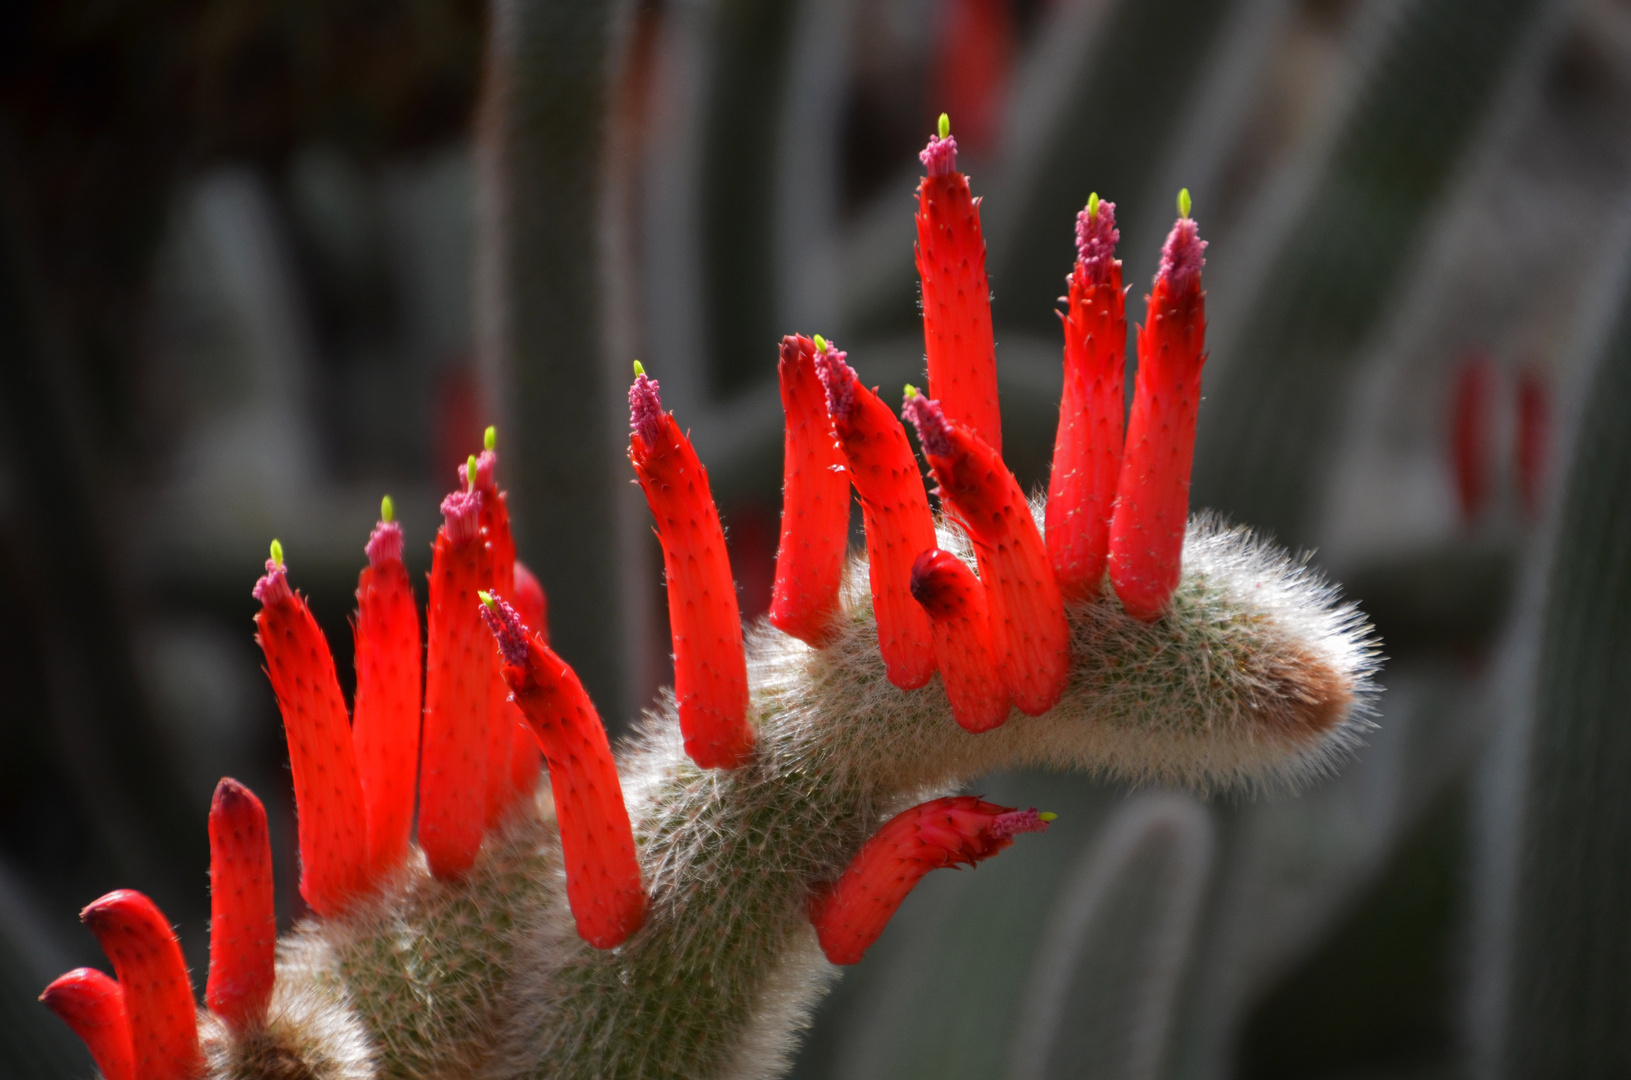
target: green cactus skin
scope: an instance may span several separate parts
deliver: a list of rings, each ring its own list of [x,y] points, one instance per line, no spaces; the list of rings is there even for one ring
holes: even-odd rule
[[[260,1037],[240,1045],[211,1020],[206,1031],[213,1079],[349,1079],[767,1077],[781,1072],[812,1005],[834,976],[806,916],[811,884],[834,880],[873,830],[896,811],[995,769],[1041,765],[1212,789],[1291,785],[1332,766],[1363,734],[1377,659],[1369,626],[1312,571],[1242,531],[1199,517],[1189,525],[1182,582],[1169,612],[1153,624],[1134,622],[1108,592],[1069,610],[1076,661],[1066,693],[1054,710],[974,736],[956,726],[938,683],[903,693],[886,680],[860,559],[848,568],[841,636],[817,651],[761,624],[748,644],[757,749],[745,767],[701,771],[684,755],[671,700],[647,715],[643,730],[620,750],[620,768],[651,905],[646,925],[618,949],[598,951],[577,937],[567,904],[553,821],[547,809],[516,815],[489,843],[468,880],[439,884],[416,859],[387,889],[343,919],[307,921],[282,945],[272,1019]],[[967,541],[942,526],[940,544],[969,559]]]
[[[1505,805],[1495,807],[1512,863],[1498,870],[1482,903],[1511,907],[1484,947],[1502,957],[1488,977],[1507,994],[1483,1036],[1490,1075],[1515,1078],[1620,1076],[1631,1068],[1631,1027],[1624,1022],[1631,985],[1631,936],[1626,897],[1631,894],[1631,819],[1625,785],[1631,761],[1631,466],[1631,299],[1622,276],[1619,309],[1583,397],[1572,456],[1555,513],[1533,639],[1517,657],[1519,698],[1497,768],[1511,771]]]

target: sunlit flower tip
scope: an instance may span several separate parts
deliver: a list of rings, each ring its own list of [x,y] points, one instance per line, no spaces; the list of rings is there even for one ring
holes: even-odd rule
[[[117,982],[102,972],[87,968],[78,968],[53,981],[40,996],[40,1000],[71,1028],[85,1044],[104,1080],[136,1080],[131,1032],[122,990]]]
[[[265,575],[257,581],[252,592],[254,598],[266,606],[282,603],[293,598],[293,594],[288,584],[282,545],[275,538],[271,543],[270,557],[265,564]]]
[[[485,451],[491,452],[496,449],[496,426],[490,425],[484,429],[483,446]]]
[[[516,610],[502,599],[482,590],[478,595],[482,603],[481,617],[494,636],[505,664],[513,666],[525,665],[527,658],[527,630]]]
[[[1175,302],[1198,289],[1204,261],[1204,252],[1208,244],[1199,238],[1197,223],[1192,219],[1184,217],[1176,221],[1164,244],[1158,272],[1158,280],[1164,280],[1168,291]]]
[[[401,560],[403,549],[403,534],[400,524],[383,515],[372,531],[365,550],[370,566],[377,568],[386,563]],[[386,508],[389,509],[389,497],[386,498]]]
[[[1090,198],[1088,206],[1078,214],[1075,227],[1078,256],[1092,284],[1100,284],[1109,278],[1111,260],[1115,259],[1115,251],[1120,235],[1116,223],[1116,204],[1107,200],[1101,200],[1095,192]]]
[[[444,518],[443,527],[450,542],[460,547],[475,540],[479,536],[482,501],[482,493],[479,488],[472,486],[466,489],[457,490],[448,494],[441,503],[440,510]]]
[[[949,117],[942,113],[937,128],[937,134],[931,137],[919,157],[929,176],[942,176],[956,171],[957,142],[950,134],[950,126]]]
[[[847,353],[833,348],[830,343],[818,335],[815,339],[817,350],[815,362],[818,376],[826,393],[829,414],[836,423],[847,423],[853,410],[857,376],[847,363]]]
[[[628,395],[630,409],[631,429],[648,445],[654,445],[659,439],[663,414],[659,382],[645,375],[643,366],[637,360],[635,364],[636,376]]]

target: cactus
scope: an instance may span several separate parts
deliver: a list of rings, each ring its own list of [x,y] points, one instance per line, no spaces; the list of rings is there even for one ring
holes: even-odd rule
[[[773,615],[743,633],[706,473],[654,380],[635,367],[630,455],[664,545],[677,682],[614,757],[589,694],[542,632],[542,599],[504,593],[530,578],[514,561],[492,442],[444,503],[431,578],[417,846],[372,833],[399,827],[401,748],[419,733],[373,712],[412,695],[385,695],[377,680],[414,652],[371,613],[400,558],[400,530],[387,519],[376,528],[359,593],[358,660],[372,744],[356,752],[332,662],[278,547],[259,585],[261,642],[285,720],[298,798],[303,891],[314,910],[270,954],[251,940],[224,938],[212,952],[209,1005],[193,1019],[173,935],[138,894],[116,893],[86,909],[118,969],[123,1008],[91,1013],[64,989],[45,1002],[95,1038],[99,1062],[131,1060],[134,1080],[213,1078],[649,1077],[775,1074],[836,965],[856,962],[915,881],[931,868],[991,858],[1022,832],[1044,832],[1051,815],[949,794],[992,769],[1039,765],[1212,790],[1294,785],[1334,766],[1363,733],[1377,654],[1366,620],[1303,562],[1206,514],[1185,520],[1199,375],[1204,356],[1202,245],[1184,197],[1138,340],[1142,363],[1124,459],[1116,425],[1063,416],[1058,443],[1072,461],[1121,461],[1119,502],[1095,479],[1062,514],[1026,498],[1001,458],[992,350],[947,328],[990,326],[988,291],[939,284],[933,336],[927,392],[908,391],[906,409],[937,483],[942,514],[935,518],[903,423],[829,341],[785,338],[779,368],[790,416],[783,543]],[[254,797],[224,780],[216,843],[216,929],[264,926],[271,894]],[[933,223],[937,251],[980,262],[978,202]],[[867,552],[834,564],[846,527],[830,478],[847,474],[863,503]],[[941,188],[967,192],[945,120],[926,154],[925,202]],[[1082,545],[1108,551],[1063,592],[1052,554]],[[1088,349],[1081,336],[1125,321],[1067,318],[1066,363]],[[542,748],[549,786],[513,782],[536,760],[518,725]],[[1114,231],[1092,230],[1081,259],[1112,260]],[[115,942],[103,912],[135,910]]]
[[[1621,1016],[1631,984],[1631,961],[1622,900],[1631,875],[1626,843],[1631,831],[1622,779],[1631,755],[1627,702],[1631,684],[1631,557],[1626,542],[1631,510],[1624,493],[1631,476],[1631,292],[1624,268],[1611,285],[1610,314],[1579,396],[1571,456],[1551,513],[1547,541],[1532,564],[1528,601],[1535,617],[1510,646],[1507,680],[1511,700],[1488,777],[1484,890],[1478,895],[1486,932],[1480,936],[1477,1030],[1481,1075],[1510,1078],[1617,1075],[1631,1063],[1631,1041]]]

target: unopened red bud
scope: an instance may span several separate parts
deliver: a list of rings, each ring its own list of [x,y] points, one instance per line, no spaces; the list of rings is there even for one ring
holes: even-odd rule
[[[204,1063],[199,1044],[196,1006],[181,949],[166,918],[146,896],[131,890],[117,890],[88,905],[80,915],[113,965],[122,992],[131,1033],[135,1080],[195,1080],[203,1071]]]
[[[948,552],[932,548],[918,556],[911,573],[911,593],[931,618],[936,658],[953,716],[959,725],[972,732],[983,732],[1004,723],[1010,708],[1010,696],[999,666],[999,657],[994,644],[985,587],[959,558]]]
[[[276,934],[272,856],[264,807],[251,791],[231,778],[223,778],[216,789],[209,815],[211,920],[209,969],[205,995],[207,1006],[235,1032],[242,1034],[264,1025],[273,990]]]
[[[131,1033],[122,990],[115,980],[94,969],[78,968],[51,982],[39,999],[68,1025],[85,1044],[104,1080],[136,1080],[136,1075]]]

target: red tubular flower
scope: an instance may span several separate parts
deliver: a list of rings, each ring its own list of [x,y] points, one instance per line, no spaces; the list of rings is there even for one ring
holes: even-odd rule
[[[276,935],[272,857],[264,807],[251,791],[231,778],[222,778],[216,789],[209,814],[211,919],[210,924],[210,957],[205,999],[208,1007],[234,1031],[241,1034],[264,1025],[273,990]]]
[[[519,794],[514,785],[517,777],[512,774],[512,756],[519,751],[532,761],[532,776],[536,778],[537,756],[531,737],[524,729],[519,711],[509,700],[510,694],[497,665],[493,665],[488,714],[488,765],[485,822],[489,829],[498,824]],[[481,527],[490,552],[491,578],[486,588],[505,596],[515,595],[515,547],[510,527],[506,496],[496,486],[496,430],[490,426],[485,433],[485,449],[478,459],[476,485],[482,493]]]
[[[524,626],[514,609],[498,597],[484,596],[482,614],[498,643],[503,675],[547,762],[558,817],[569,904],[580,936],[597,948],[612,948],[624,942],[645,920],[645,900],[630,822],[606,734],[593,704],[572,669]]]
[[[873,392],[861,386],[855,373],[845,362],[846,355],[818,339],[817,370],[826,391],[828,410],[862,507],[869,560],[869,576],[880,648],[890,682],[906,691],[924,686],[935,671],[933,638],[927,615],[910,594],[911,565],[920,553],[937,545],[934,526],[924,486],[901,423]]]
[[[65,974],[48,985],[40,997],[41,1001],[69,1026],[88,1048],[104,1080],[136,1080],[131,1032],[122,990],[116,981],[95,969],[79,968]]]
[[[931,870],[960,864],[973,865],[1008,847],[1018,832],[1043,832],[1055,815],[1002,807],[969,795],[936,799],[913,807],[891,819],[865,844],[836,883],[813,894],[809,911],[824,953],[831,964],[857,964],[917,882]]]
[[[1167,238],[1147,309],[1146,322],[1137,337],[1139,363],[1110,538],[1109,572],[1113,586],[1126,611],[1135,618],[1152,622],[1165,608],[1179,582],[1204,354],[1205,320],[1201,273],[1205,243],[1199,239],[1196,224],[1188,215],[1188,190],[1180,194],[1180,217]]]
[[[1068,312],[1060,313],[1064,331],[1064,379],[1045,519],[1048,553],[1060,590],[1067,601],[1083,599],[1098,593],[1108,558],[1109,528],[1121,465],[1123,430],[1126,326],[1121,262],[1113,257],[1119,233],[1115,226],[1115,205],[1094,195],[1076,220],[1078,259],[1069,280]]]
[[[131,1036],[135,1080],[192,1080],[203,1071],[193,994],[180,947],[166,918],[147,897],[132,890],[117,890],[92,903],[81,912],[82,921],[90,928],[113,965],[124,1000]]]
[[[289,589],[280,545],[275,541],[265,573],[253,590],[263,607],[256,617],[259,640],[284,723],[295,790],[301,863],[300,892],[314,911],[323,916],[337,915],[371,884],[366,812],[347,712],[327,642],[303,599]]]
[[[1007,717],[1011,703],[1009,692],[998,666],[998,653],[994,645],[985,587],[959,558],[946,551],[931,549],[922,553],[913,564],[910,587],[913,596],[930,616],[936,660],[955,720],[968,731],[978,733],[1000,726]]]
[[[1003,668],[1014,705],[1029,715],[1038,715],[1050,709],[1063,691],[1070,666],[1070,630],[1045,547],[1023,492],[996,452],[965,427],[946,418],[938,403],[909,390],[905,411],[915,428],[940,486],[942,497],[966,527],[973,542],[990,607],[993,642],[1003,658]]]
[[[352,732],[366,815],[371,864],[376,874],[387,872],[402,862],[409,848],[418,766],[422,700],[421,693],[422,653],[419,616],[402,555],[403,537],[388,496],[382,502],[382,520],[375,527],[366,548],[369,564],[360,574],[357,590],[358,611],[354,625],[356,683]]]
[[[516,798],[529,798],[534,794],[543,762],[537,745],[517,706],[510,705],[517,713],[518,721],[513,729],[510,762],[511,788]],[[547,601],[544,591],[536,578],[519,559],[514,562],[515,607],[524,623],[547,645],[549,638],[547,626]]]
[[[670,622],[675,661],[675,688],[680,726],[688,756],[701,768],[735,768],[747,757],[755,738],[747,717],[749,700],[740,616],[722,528],[703,467],[671,414],[662,410],[658,385],[636,364],[637,376],[629,392],[632,430],[630,456],[654,518],[663,551]]]
[[[1458,503],[1463,523],[1470,526],[1482,515],[1491,494],[1493,465],[1491,450],[1491,414],[1495,396],[1495,375],[1492,363],[1485,354],[1475,353],[1462,360],[1456,375],[1452,405],[1451,428],[1452,455]]]
[[[444,880],[461,876],[474,864],[483,837],[489,756],[488,714],[495,661],[481,624],[479,594],[491,579],[490,552],[480,532],[482,493],[475,487],[448,495],[441,505],[444,521],[435,541],[428,604],[428,645],[420,775],[419,840],[433,875]]]
[[[850,482],[843,454],[835,441],[823,388],[816,371],[814,342],[801,335],[782,338],[778,371],[785,420],[783,508],[770,622],[782,631],[818,647],[832,640],[848,536]]]
[[[1515,450],[1515,467],[1520,503],[1526,517],[1531,520],[1537,517],[1541,507],[1542,485],[1546,470],[1551,418],[1548,387],[1542,372],[1534,368],[1526,368],[1520,374],[1518,384],[1518,426]]]
[[[968,426],[1000,453],[1001,429],[989,289],[985,267],[985,248],[979,220],[978,200],[972,198],[966,176],[956,171],[956,141],[949,136],[949,120],[942,114],[939,138],[932,138],[919,156],[928,173],[918,186],[917,265],[921,281],[928,377],[931,395],[942,402],[950,417]]]

